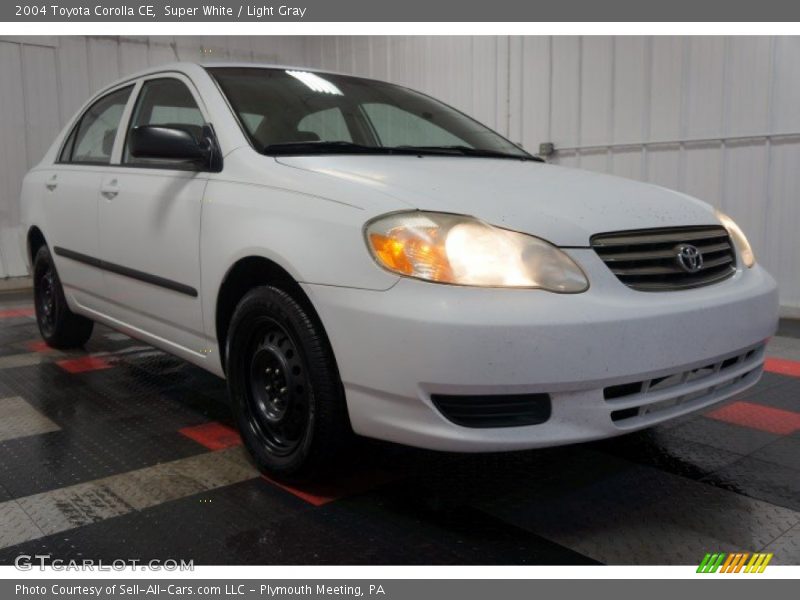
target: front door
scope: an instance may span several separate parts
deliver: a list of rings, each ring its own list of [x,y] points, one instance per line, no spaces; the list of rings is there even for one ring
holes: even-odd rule
[[[199,171],[191,164],[164,160],[138,159],[129,154],[126,142],[122,149],[120,164],[109,171],[101,183],[98,216],[98,227],[107,298],[115,305],[110,310],[126,324],[196,353],[202,353],[203,325],[200,291],[201,283],[199,249],[202,202],[208,179],[207,174]],[[181,76],[160,76],[143,81],[132,112],[128,130],[139,125],[181,125],[197,128],[198,136],[206,120],[190,82]]]

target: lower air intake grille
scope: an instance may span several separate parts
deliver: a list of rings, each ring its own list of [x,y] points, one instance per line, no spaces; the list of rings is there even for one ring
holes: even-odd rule
[[[551,412],[551,402],[548,394],[523,394],[521,395],[494,395],[490,396],[480,395],[463,396],[443,395],[433,395],[432,400],[437,409],[449,420],[458,425],[473,428],[495,428],[524,426],[544,423],[549,419]]]
[[[685,289],[713,284],[729,277],[735,272],[736,261],[733,245],[725,228],[718,226],[689,227],[636,230],[599,234],[591,238],[591,246],[621,282],[634,289],[645,291],[664,291]]]
[[[710,404],[721,398],[755,383],[761,374],[765,353],[765,344],[760,344],[715,362],[689,369],[681,370],[652,379],[619,384],[604,388],[604,399],[612,411],[610,415],[613,422],[620,428],[645,426],[675,415]]]

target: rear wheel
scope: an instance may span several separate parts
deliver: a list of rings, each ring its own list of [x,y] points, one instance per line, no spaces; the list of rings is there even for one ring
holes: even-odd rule
[[[68,307],[60,281],[51,254],[46,246],[41,246],[34,257],[33,275],[35,308],[37,323],[42,337],[49,346],[56,348],[65,349],[83,346],[91,336],[93,329],[93,321],[72,312]]]
[[[280,477],[297,479],[310,476],[332,461],[350,438],[350,430],[341,382],[330,345],[315,315],[284,290],[269,286],[252,289],[241,301],[234,312],[228,336],[227,357],[227,378],[234,411],[245,444],[261,470]]]

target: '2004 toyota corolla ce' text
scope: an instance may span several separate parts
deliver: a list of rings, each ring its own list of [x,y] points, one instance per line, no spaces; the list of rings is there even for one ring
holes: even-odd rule
[[[21,201],[24,251],[31,261],[38,326],[48,344],[61,349],[85,344],[96,320],[149,343],[227,379],[232,407],[247,447],[262,470],[285,477],[307,475],[334,458],[352,433],[427,448],[463,452],[526,449],[603,438],[637,430],[704,408],[754,384],[762,373],[766,341],[778,322],[775,281],[759,266],[744,234],[730,218],[697,199],[652,185],[548,165],[467,116],[423,94],[396,85],[355,77],[290,68],[229,64],[178,64],[148,70],[103,89],[78,112],[41,161],[25,178]]]

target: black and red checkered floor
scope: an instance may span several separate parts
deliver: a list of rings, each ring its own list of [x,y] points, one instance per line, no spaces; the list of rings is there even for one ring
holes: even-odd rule
[[[101,326],[83,351],[58,352],[40,343],[28,296],[0,295],[0,564],[10,564],[18,554],[47,554],[60,559],[191,559],[200,564],[698,564],[707,551],[774,552],[773,564],[800,564],[800,324],[786,321],[769,346],[768,371],[758,386],[714,409],[648,431],[604,442],[513,454],[455,455],[415,450],[363,440],[335,473],[314,485],[292,488],[261,478],[249,462],[231,425],[224,383],[199,369]]]

